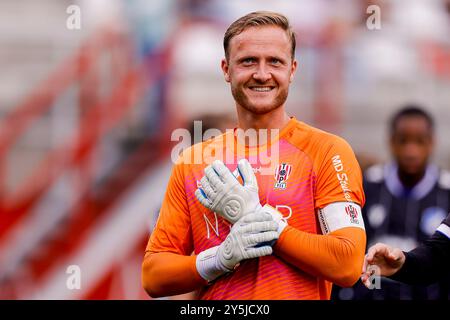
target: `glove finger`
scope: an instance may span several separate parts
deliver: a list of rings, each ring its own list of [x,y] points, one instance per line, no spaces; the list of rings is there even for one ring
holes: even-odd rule
[[[273,221],[273,218],[270,213],[264,212],[254,212],[246,215],[242,218],[240,222],[245,224],[247,223],[258,222],[269,221]]]
[[[216,172],[211,166],[209,166],[205,168],[205,175],[212,188],[216,191],[222,188],[223,188],[223,184]]]
[[[211,209],[212,204],[211,203],[208,199],[206,195],[202,189],[197,189],[195,192],[195,194],[200,203],[204,206],[209,209]]]
[[[246,258],[250,259],[259,257],[271,255],[273,251],[272,247],[268,245],[266,246],[264,246],[255,248],[251,248],[247,249],[245,254],[246,256]]]
[[[236,178],[232,173],[225,165],[222,161],[218,160],[215,160],[211,165],[213,169],[216,173],[217,175],[223,183],[228,183],[232,185],[237,184],[238,184],[238,182]]]
[[[274,231],[271,231],[267,232],[263,232],[255,234],[250,235],[245,237],[246,241],[245,241],[247,246],[254,246],[259,244],[264,243],[270,242],[279,238],[279,236],[278,232]]]
[[[244,234],[251,234],[269,231],[276,231],[278,228],[278,224],[274,221],[265,221],[261,222],[255,222],[247,224],[241,227],[241,233]]]
[[[212,202],[214,202],[215,195],[215,191],[212,188],[209,182],[206,177],[202,177],[201,181],[200,179],[202,189],[205,193],[208,199]]]
[[[238,169],[239,173],[243,180],[243,183],[245,187],[249,187],[258,190],[258,187],[257,180],[252,167],[248,160],[246,159],[240,159],[238,163]]]

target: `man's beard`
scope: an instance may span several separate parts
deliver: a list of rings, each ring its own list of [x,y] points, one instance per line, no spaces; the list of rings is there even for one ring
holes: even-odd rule
[[[244,92],[242,88],[236,87],[232,85],[231,88],[232,94],[234,98],[238,105],[251,112],[255,114],[262,115],[270,112],[278,108],[284,104],[287,99],[288,95],[288,88],[280,91],[272,101],[270,104],[262,107],[254,104]]]

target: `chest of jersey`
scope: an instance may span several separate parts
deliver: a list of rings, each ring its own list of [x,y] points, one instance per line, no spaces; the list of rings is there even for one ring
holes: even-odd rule
[[[320,229],[315,212],[315,187],[316,179],[312,164],[306,155],[296,148],[282,147],[276,162],[272,162],[270,168],[257,157],[247,157],[254,170],[258,182],[260,205],[268,204],[276,208],[287,220],[288,224],[300,230],[312,233],[318,233]],[[204,174],[202,169],[192,173],[192,177],[186,187],[189,209],[191,215],[193,239],[195,252],[200,252],[210,247],[220,244],[227,236],[231,227],[230,223],[215,213],[203,207],[196,198],[194,193],[198,186],[200,180]],[[229,170],[233,172],[237,166],[237,161],[232,163],[226,163]]]

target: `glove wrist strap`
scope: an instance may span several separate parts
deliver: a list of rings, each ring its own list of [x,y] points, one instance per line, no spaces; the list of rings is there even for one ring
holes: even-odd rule
[[[278,234],[282,234],[281,233],[285,228],[288,225],[286,221],[283,217],[281,213],[273,207],[268,204],[266,204],[259,210],[263,210],[261,211],[264,212],[271,214],[275,222],[276,221],[278,224],[278,228],[277,230]]]
[[[221,265],[218,260],[217,253],[219,246],[215,246],[199,253],[196,259],[196,266],[197,270],[201,277],[209,282],[213,281],[220,276],[230,271]]]

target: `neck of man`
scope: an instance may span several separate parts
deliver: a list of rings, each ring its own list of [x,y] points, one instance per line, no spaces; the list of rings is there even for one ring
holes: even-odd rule
[[[271,134],[271,130],[278,130],[278,132],[287,125],[290,119],[288,115],[285,111],[284,105],[264,114],[256,114],[238,105],[237,106],[238,124],[237,137],[241,144],[251,147],[260,146],[269,143],[271,139],[274,135]],[[245,132],[250,129],[255,130],[257,139],[249,139]],[[260,130],[268,130],[265,132]]]
[[[398,175],[400,180],[404,186],[408,188],[412,188],[418,184],[423,178],[425,176],[426,168],[424,168],[424,169],[414,174],[405,173],[399,169],[398,171]]]

